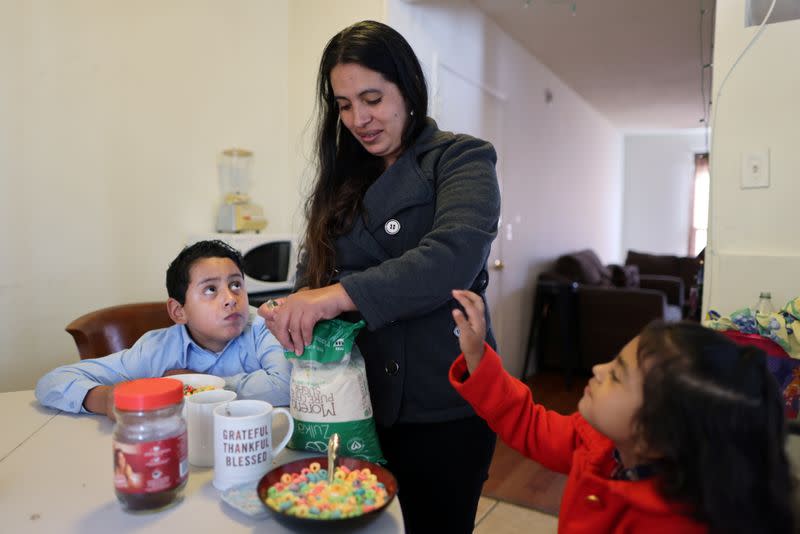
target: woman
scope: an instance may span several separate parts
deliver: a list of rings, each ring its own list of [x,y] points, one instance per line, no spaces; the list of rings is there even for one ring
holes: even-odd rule
[[[405,39],[393,29],[378,22],[364,21],[344,29],[330,40],[323,53],[318,78],[320,121],[317,142],[318,172],[316,184],[306,204],[307,226],[295,292],[275,307],[263,305],[260,312],[281,344],[299,354],[311,339],[315,322],[356,311],[368,324],[356,340],[365,359],[371,397],[382,451],[398,481],[405,524],[409,532],[472,532],[478,500],[494,451],[495,435],[448,383],[448,369],[460,351],[451,308],[456,305],[450,294],[452,287],[471,288],[481,294],[487,282],[485,266],[498,224],[500,201],[495,169],[496,153],[488,142],[439,130],[433,120],[426,117],[428,93],[419,61]],[[495,346],[490,329],[487,341]]]

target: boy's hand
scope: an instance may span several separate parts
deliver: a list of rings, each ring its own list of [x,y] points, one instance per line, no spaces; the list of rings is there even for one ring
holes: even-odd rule
[[[114,401],[113,394],[114,386],[107,386],[103,385],[94,387],[89,391],[84,399],[84,407],[89,411],[93,413],[104,414],[108,416],[112,421],[116,421],[114,410]]]
[[[460,331],[459,344],[465,358],[469,372],[474,372],[483,356],[486,331],[484,304],[480,296],[468,290],[452,290],[453,297],[463,306],[466,316],[459,308],[452,311],[453,317]]]

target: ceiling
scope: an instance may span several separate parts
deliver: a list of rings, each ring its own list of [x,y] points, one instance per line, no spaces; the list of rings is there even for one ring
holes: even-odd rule
[[[711,32],[715,0],[473,0],[474,4],[617,127],[624,130],[653,130],[704,127],[704,102],[709,100],[711,69],[701,67],[711,63]],[[701,17],[701,5],[707,12]],[[701,55],[701,19],[703,27]]]

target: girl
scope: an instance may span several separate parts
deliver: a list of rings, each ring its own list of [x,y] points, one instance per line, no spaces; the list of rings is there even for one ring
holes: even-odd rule
[[[751,347],[741,347],[720,334],[694,323],[652,323],[622,349],[613,361],[595,366],[576,413],[568,417],[544,409],[532,401],[529,388],[505,372],[497,355],[483,340],[485,328],[482,298],[468,291],[454,290],[453,295],[465,309],[452,311],[460,330],[461,355],[450,368],[450,382],[507,444],[552,470],[569,474],[559,513],[559,532],[734,533],[791,533],[793,522],[790,500],[792,484],[785,448],[785,431],[780,396],[761,350]]]

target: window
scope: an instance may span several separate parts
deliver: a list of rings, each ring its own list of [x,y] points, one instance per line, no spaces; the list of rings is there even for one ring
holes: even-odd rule
[[[694,187],[692,199],[691,224],[688,249],[689,256],[696,256],[706,247],[707,241],[709,200],[710,180],[708,162],[708,154],[695,154],[695,164]]]

